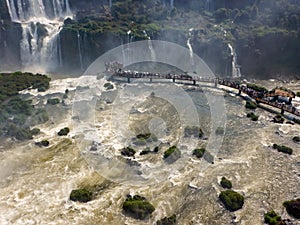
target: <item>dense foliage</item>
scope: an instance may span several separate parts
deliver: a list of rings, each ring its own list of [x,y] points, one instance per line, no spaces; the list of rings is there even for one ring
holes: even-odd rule
[[[272,210],[272,211],[267,212],[264,216],[264,222],[270,225],[277,225],[280,220],[281,222],[281,216],[280,216],[275,213],[276,212]]]
[[[175,214],[169,217],[165,217],[162,219],[156,222],[158,223],[155,224],[160,225],[175,225],[176,223],[176,216]]]
[[[79,189],[73,190],[72,191],[70,195],[70,200],[75,201],[82,202],[84,203],[92,200],[93,193],[90,191],[84,188],[83,189]]]
[[[248,116],[246,117],[251,118],[252,121],[257,121],[259,117],[260,116],[258,116],[252,112],[251,112],[246,115]]]
[[[257,108],[257,104],[255,102],[248,100],[247,99],[245,107],[248,109],[256,109]]]
[[[227,191],[222,191],[219,196],[220,199],[225,206],[229,211],[234,211],[238,210],[242,208],[244,203],[244,197],[240,194],[232,190],[225,190]]]
[[[224,177],[223,178],[222,176],[221,181],[220,183],[223,188],[231,189],[232,188],[232,184],[231,181]]]
[[[293,149],[290,148],[286,146],[282,145],[273,144],[273,148],[277,150],[279,152],[285,153],[291,155],[293,153]]]
[[[37,129],[30,130],[30,126],[32,126],[38,123],[43,123],[48,120],[48,116],[45,110],[41,109],[35,109],[32,105],[32,101],[22,99],[18,92],[29,88],[36,89],[40,91],[44,91],[49,88],[50,78],[44,75],[27,73],[16,72],[14,73],[10,73],[0,74],[0,135],[11,137],[21,140],[31,139],[33,135],[37,134]]]
[[[145,199],[145,198],[138,195],[132,196],[128,195],[122,207],[125,213],[126,214],[136,219],[138,219],[142,220],[147,218],[153,213],[155,209],[153,205]]]

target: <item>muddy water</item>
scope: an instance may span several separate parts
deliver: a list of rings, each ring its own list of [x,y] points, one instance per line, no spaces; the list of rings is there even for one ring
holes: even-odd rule
[[[206,146],[209,140],[195,140],[181,137],[183,126],[180,122],[180,115],[171,103],[159,98],[149,97],[151,93],[129,97],[130,101],[134,102],[133,107],[126,108],[126,102],[118,101],[124,104],[121,109],[113,103],[116,98],[115,90],[103,91],[96,104],[95,123],[83,128],[77,129],[73,123],[71,107],[65,107],[65,118],[60,122],[57,114],[53,113],[53,119],[48,123],[40,127],[43,132],[39,139],[46,137],[51,141],[51,147],[44,149],[34,146],[32,142],[13,144],[1,151],[1,163],[0,224],[110,224],[114,225],[131,224],[154,224],[158,219],[176,213],[179,224],[263,224],[263,215],[265,211],[273,209],[285,218],[289,218],[282,205],[283,201],[300,196],[300,150],[299,145],[291,141],[292,136],[299,135],[299,125],[285,124],[281,125],[270,122],[272,115],[260,109],[255,110],[260,116],[258,122],[252,122],[246,116],[247,111],[242,100],[233,95],[224,94],[227,118],[224,140],[214,160],[214,164],[209,164],[203,160],[198,160],[190,156],[194,146]],[[167,143],[164,148],[178,142],[182,151],[182,158],[174,164],[166,164],[162,158],[163,150],[156,155],[136,157],[135,161],[139,164],[134,171],[141,171],[148,182],[134,183],[136,176],[128,176],[132,183],[106,179],[107,175],[114,174],[99,170],[88,159],[90,154],[95,158],[100,156],[108,159],[115,158],[125,164],[120,153],[120,149],[131,144],[132,138],[138,133],[150,130],[155,131],[157,125],[165,132],[157,133],[161,140],[146,144],[152,148],[161,142]],[[121,207],[128,193],[143,195],[157,208],[149,220],[140,221],[124,216]],[[217,198],[222,189],[218,183],[223,175],[233,182],[233,189],[243,194],[245,198],[244,208],[234,213],[227,212]],[[204,93],[190,89],[186,91],[193,100],[199,116],[199,123],[208,139],[212,137],[210,111]],[[95,200],[84,204],[69,201],[71,190],[79,187],[91,187],[95,192]],[[294,151],[292,156],[277,152],[271,148],[273,143],[282,144],[292,147]],[[65,138],[58,137],[54,134],[63,126],[71,126],[71,133]],[[126,122],[127,133],[115,120],[119,119]],[[91,154],[92,139],[96,143],[97,150]],[[129,175],[133,171],[128,166],[122,176]],[[139,146],[136,150],[141,151],[146,146]],[[106,171],[115,171],[112,166]],[[126,88],[123,83],[118,88]]]

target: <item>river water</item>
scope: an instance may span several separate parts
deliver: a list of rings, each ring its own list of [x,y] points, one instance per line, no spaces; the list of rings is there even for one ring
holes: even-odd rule
[[[1,142],[0,163],[1,190],[0,195],[0,224],[108,224],[112,225],[133,224],[154,224],[159,219],[176,213],[179,224],[250,224],[263,224],[263,214],[272,208],[285,218],[289,218],[281,204],[286,200],[300,197],[300,145],[291,141],[292,137],[299,134],[299,125],[283,124],[275,124],[270,121],[274,115],[260,109],[256,109],[256,114],[260,115],[258,122],[252,122],[246,117],[247,111],[244,106],[245,102],[235,95],[226,93],[209,87],[195,88],[188,86],[165,83],[157,84],[144,84],[142,91],[137,81],[131,84],[115,83],[113,90],[107,90],[102,86],[108,81],[94,77],[72,78],[51,81],[51,89],[41,95],[35,91],[23,92],[42,107],[47,107],[51,119],[45,124],[37,126],[43,131],[35,140],[49,139],[51,145],[47,148],[39,148],[30,141],[20,143],[7,140]],[[206,147],[211,138],[217,138],[212,128],[215,118],[211,118],[210,105],[207,99],[207,92],[225,99],[225,133],[222,144],[215,152],[214,165],[191,156],[191,151],[196,147]],[[130,165],[120,154],[120,149],[132,144],[132,137],[139,133],[151,130],[158,138],[157,142],[147,143],[150,148],[162,143],[162,150],[157,154],[136,157]],[[155,211],[148,220],[140,221],[125,216],[122,212],[122,204],[128,193],[144,196],[154,205]],[[233,189],[243,194],[245,198],[245,203],[242,209],[233,213],[227,212],[217,198],[222,189],[218,183],[223,175],[233,182]],[[195,110],[199,118],[198,122],[205,134],[205,139],[186,138],[182,137],[182,131],[187,122],[182,123],[183,113]],[[172,85],[188,94],[180,102],[192,100],[186,111],[180,111],[174,102],[163,95],[161,90],[171,90]],[[95,191],[95,199],[87,204],[69,201],[70,190],[87,186]],[[182,152],[182,158],[171,164],[165,163],[162,159],[163,150],[174,144],[178,145]],[[45,106],[46,97],[61,96],[68,87],[70,97],[58,106]],[[295,150],[292,156],[272,150],[272,143],[288,145]],[[67,137],[58,137],[55,133],[65,126],[71,127],[71,131]],[[284,85],[299,89],[299,82]],[[82,103],[85,108],[73,106]],[[143,146],[135,148],[139,151],[143,150]],[[96,146],[96,150],[91,151],[91,146]],[[153,87],[160,87],[160,92]],[[120,168],[125,169],[121,174]]]

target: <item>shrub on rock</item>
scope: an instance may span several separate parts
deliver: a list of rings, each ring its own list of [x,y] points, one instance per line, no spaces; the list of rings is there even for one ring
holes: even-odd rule
[[[286,211],[287,211],[289,215],[293,216],[295,218],[300,219],[300,199],[295,199],[297,200],[292,200],[284,202],[283,205],[286,209]]]
[[[204,133],[201,128],[200,128],[196,126],[187,126],[186,128],[185,126],[184,132],[184,136],[187,137],[192,137],[192,136],[200,138],[203,137]]]
[[[134,156],[136,152],[133,148],[129,147],[125,147],[127,148],[123,148],[121,151],[121,153],[123,156],[132,157]]]
[[[278,152],[282,152],[288,154],[290,154],[290,156],[293,152],[294,151],[290,148],[286,146],[282,145],[273,144],[273,148],[277,150]]]
[[[48,140],[43,140],[39,142],[34,143],[36,144],[35,145],[39,146],[40,147],[48,147],[50,143],[49,142]]]
[[[66,127],[62,129],[58,132],[59,137],[60,136],[66,136],[70,131],[71,130],[67,127]]]
[[[248,116],[246,117],[251,118],[252,121],[257,121],[259,117],[259,116],[256,115],[252,112],[251,112],[246,115]]]
[[[284,121],[284,119],[282,115],[281,114],[277,114],[273,119],[272,122],[277,123],[281,123],[281,125]]]
[[[70,195],[70,200],[75,201],[82,202],[84,203],[92,200],[92,195],[94,194],[90,191],[84,188],[83,189],[79,189],[73,190],[72,191]]]
[[[110,83],[105,83],[104,86],[106,89],[106,90],[110,90],[114,88],[114,86]]]
[[[146,148],[140,152],[140,155],[145,155],[151,153],[151,151],[149,147]]]
[[[296,143],[299,143],[300,141],[300,136],[295,136],[295,138],[294,136],[292,140]]]
[[[257,108],[257,104],[256,103],[249,100],[247,100],[246,103],[245,107],[248,109],[256,109]]]
[[[130,195],[128,195],[122,207],[125,213],[133,218],[142,220],[147,218],[153,213],[155,209],[153,205],[146,200],[145,198],[138,195],[133,196],[133,197]]]
[[[167,149],[164,153],[164,156],[163,156],[166,161],[166,162],[171,163],[175,162],[176,160],[180,158],[181,155],[181,151],[175,146],[170,147],[168,150]]]
[[[202,158],[205,152],[205,148],[201,148],[199,149],[194,149],[193,151],[193,155],[197,157],[198,158]]]
[[[224,177],[223,178],[222,176],[221,181],[220,183],[223,188],[231,189],[232,188],[232,184],[230,180],[229,180]]]
[[[264,222],[270,225],[276,225],[281,221],[281,217],[278,215],[272,210],[272,211],[267,212],[264,216]]]
[[[219,196],[220,199],[225,206],[225,208],[232,212],[238,210],[242,208],[244,203],[244,197],[240,194],[232,190],[225,190],[227,191],[222,191]]]
[[[176,223],[176,216],[175,214],[169,217],[165,217],[162,219],[156,222],[158,223],[155,224],[160,225],[175,225]]]

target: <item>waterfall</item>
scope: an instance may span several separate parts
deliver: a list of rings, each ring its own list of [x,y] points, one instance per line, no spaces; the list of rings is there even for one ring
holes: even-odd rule
[[[60,38],[59,34],[63,26],[63,18],[72,17],[72,12],[71,12],[68,0],[51,0],[51,9],[46,9],[43,0],[6,0],[6,2],[10,16],[12,22],[19,23],[22,29],[22,39],[20,42],[20,52],[21,62],[24,70],[29,70],[33,72],[46,72],[52,69],[56,68],[57,64],[62,63],[62,57],[60,43]]]
[[[171,9],[174,8],[174,0],[170,0],[170,7]]]
[[[78,50],[79,57],[80,67],[82,71],[84,67],[83,66],[83,60],[81,47],[81,43],[80,38],[81,40],[80,36],[80,32],[78,31],[77,30],[77,35],[78,49]]]
[[[111,10],[112,7],[112,0],[109,0],[109,6]]]
[[[230,50],[231,55],[232,59],[231,61],[232,67],[232,78],[236,78],[241,77],[240,67],[237,63],[237,57],[236,53],[234,49],[230,43],[228,43],[228,47]]]
[[[151,38],[147,33],[145,30],[143,32],[146,39],[148,39],[147,41],[148,47],[150,51],[151,57],[151,61],[155,61],[154,62],[156,61],[156,57],[155,50],[154,50]]]
[[[127,55],[126,61],[127,59],[126,63],[127,65],[131,63],[132,59],[131,61],[131,55],[132,51],[130,47],[130,43],[133,41],[133,37],[132,32],[130,29],[127,33],[127,47],[126,51]]]
[[[194,64],[194,56],[193,49],[191,43],[191,39],[193,35],[193,28],[191,28],[190,27],[187,41],[187,45],[189,49],[190,58],[191,66],[195,65]]]

